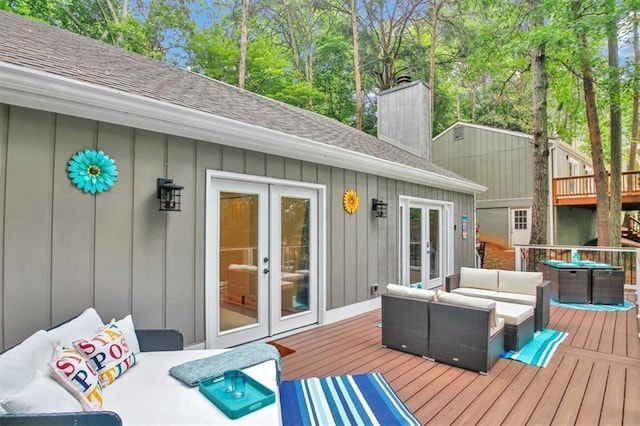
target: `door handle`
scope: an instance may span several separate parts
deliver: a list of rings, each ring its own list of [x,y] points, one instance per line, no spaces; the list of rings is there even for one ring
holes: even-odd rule
[[[268,261],[269,263],[269,258],[268,257],[264,257],[263,260],[263,262],[267,263]]]
[[[264,268],[263,273],[265,274],[269,273],[269,269],[268,268]]]

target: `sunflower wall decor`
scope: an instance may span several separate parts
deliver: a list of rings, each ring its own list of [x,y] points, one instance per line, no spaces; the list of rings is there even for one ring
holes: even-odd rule
[[[343,201],[344,209],[348,214],[354,214],[358,210],[359,204],[359,199],[357,193],[351,189],[346,191],[343,197]]]
[[[90,149],[86,149],[77,152],[68,163],[68,176],[76,186],[76,187],[84,192],[93,194],[105,191],[115,184],[118,174],[117,166],[115,165],[115,161],[103,152]]]

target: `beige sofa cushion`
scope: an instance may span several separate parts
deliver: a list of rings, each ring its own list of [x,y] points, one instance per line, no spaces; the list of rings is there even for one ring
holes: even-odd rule
[[[496,314],[499,318],[503,318],[505,320],[505,324],[517,326],[534,315],[534,311],[533,307],[520,304],[501,302],[497,301],[496,304]]]
[[[411,298],[425,300],[429,301],[434,300],[436,295],[435,291],[426,289],[413,288],[390,283],[387,286],[387,292],[389,295],[393,295]]]
[[[536,296],[529,295],[516,293],[506,292],[496,292],[494,296],[490,297],[494,300],[497,301],[512,303],[521,304],[529,306],[536,307]]]
[[[437,291],[437,301],[457,305],[475,307],[490,310],[489,319],[489,327],[495,327],[498,325],[495,308],[496,304],[493,300],[481,298],[465,296],[460,294],[450,293],[442,291]]]
[[[459,287],[470,287],[496,291],[498,290],[498,270],[472,268],[462,267],[460,273]]]
[[[531,295],[536,296],[536,289],[537,285],[543,282],[543,274],[540,272],[524,272],[500,270],[498,276],[498,291],[503,292],[507,292]]]
[[[466,296],[475,297],[479,297],[487,299],[496,299],[500,292],[489,290],[470,287],[463,287],[461,288],[452,289],[450,293],[461,294]]]

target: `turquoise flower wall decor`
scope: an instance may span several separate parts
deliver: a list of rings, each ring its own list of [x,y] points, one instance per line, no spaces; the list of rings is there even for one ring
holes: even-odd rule
[[[82,190],[86,193],[99,193],[107,190],[114,185],[118,175],[118,171],[114,160],[103,152],[89,149],[85,149],[77,152],[71,159],[68,164],[68,175],[77,188]]]

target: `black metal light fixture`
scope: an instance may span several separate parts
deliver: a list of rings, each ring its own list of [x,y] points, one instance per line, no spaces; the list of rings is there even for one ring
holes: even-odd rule
[[[173,179],[163,178],[157,178],[157,197],[159,201],[159,211],[181,211],[181,191],[184,187],[174,183]]]
[[[387,208],[388,204],[382,200],[373,198],[375,199],[372,199],[372,209],[374,216],[374,217],[381,218],[386,218],[387,216]]]

